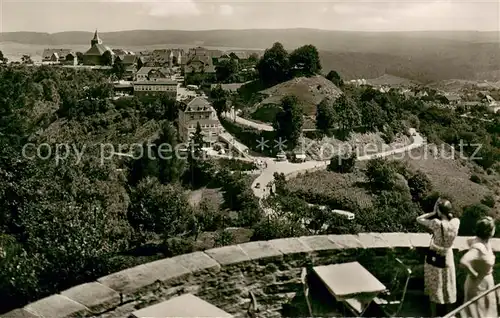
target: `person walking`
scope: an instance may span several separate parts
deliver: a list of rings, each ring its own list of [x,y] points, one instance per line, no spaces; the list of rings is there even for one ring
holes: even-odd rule
[[[470,248],[460,261],[460,264],[467,269],[468,273],[464,286],[464,303],[486,291],[494,287],[493,269],[495,262],[495,257],[489,240],[495,235],[495,223],[492,217],[483,217],[476,223],[476,237],[470,244]],[[496,292],[491,292],[486,296],[471,304],[462,311],[462,317],[498,317],[497,302]]]
[[[451,309],[451,304],[456,303],[456,278],[454,258],[452,247],[455,239],[458,233],[460,222],[458,218],[454,217],[450,201],[438,198],[434,206],[434,211],[417,217],[417,222],[430,230],[433,234],[425,260],[424,271],[425,293],[430,297],[431,317],[436,317],[438,304],[445,308],[448,313]]]

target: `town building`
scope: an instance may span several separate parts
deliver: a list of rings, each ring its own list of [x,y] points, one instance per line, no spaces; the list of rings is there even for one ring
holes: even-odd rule
[[[45,49],[42,54],[42,62],[45,63],[53,63],[74,64],[77,59],[76,54],[73,50],[69,49],[52,49],[48,48],[50,49]]]
[[[215,68],[212,60],[210,56],[206,55],[194,55],[187,61],[185,66],[184,67],[184,74],[203,73],[215,73]]]
[[[199,123],[202,131],[204,143],[203,147],[210,147],[218,141],[218,137],[223,130],[222,126],[212,105],[208,102],[206,98],[200,97],[196,97],[186,104],[184,108],[179,110],[179,134],[183,142],[189,142],[193,134],[195,133],[198,122]]]
[[[137,81],[133,83],[134,91],[134,95],[153,95],[166,94],[171,96],[176,99],[177,95],[177,92],[179,85],[178,81],[166,79],[164,80],[159,80]]]
[[[117,55],[115,50],[112,51],[114,51],[116,56],[115,61],[115,63],[119,61],[125,66],[125,72],[124,77],[129,80],[133,80],[134,79],[138,69],[138,57],[134,54],[129,53],[124,55]]]
[[[136,75],[136,80],[139,81],[149,81],[168,80],[172,79],[172,75],[173,75],[171,70],[167,68],[155,67],[143,67],[141,68],[140,68]]]
[[[180,49],[157,49],[152,52],[151,56],[156,65],[154,66],[171,67],[178,66],[183,64],[185,54],[184,50]]]
[[[83,65],[106,65],[113,64],[115,56],[115,53],[108,47],[104,45],[102,41],[99,37],[97,30],[96,30],[93,38],[91,41],[91,46],[89,50],[83,55]],[[111,55],[111,61],[106,61],[106,52]]]

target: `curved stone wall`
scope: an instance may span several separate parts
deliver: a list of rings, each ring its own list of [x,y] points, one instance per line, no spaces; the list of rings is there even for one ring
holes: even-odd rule
[[[177,295],[189,292],[238,317],[243,317],[249,302],[249,291],[253,291],[259,304],[261,317],[280,317],[279,310],[301,290],[300,279],[301,268],[308,265],[321,265],[353,261],[358,261],[382,281],[391,276],[391,262],[395,257],[399,257],[412,268],[417,279],[421,279],[425,249],[429,245],[430,235],[423,233],[362,233],[357,235],[329,235],[279,239],[268,241],[252,242],[212,249],[160,260],[130,268],[101,278],[94,282],[83,284],[32,303],[3,315],[1,317],[126,317],[133,311],[168,299]],[[467,237],[458,237],[453,248],[459,251],[467,249]],[[491,242],[495,252],[500,252],[500,239],[495,239]],[[457,273],[458,287],[462,286],[463,278]],[[457,259],[460,253],[455,253]]]

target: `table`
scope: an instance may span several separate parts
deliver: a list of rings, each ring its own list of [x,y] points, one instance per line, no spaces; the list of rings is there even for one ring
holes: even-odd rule
[[[232,318],[233,316],[228,313],[205,301],[191,294],[185,294],[157,304],[138,310],[132,313],[132,318],[169,318],[178,317],[187,318],[194,317],[215,318],[213,317],[222,318]]]
[[[362,315],[376,296],[387,289],[384,285],[358,262],[351,262],[349,263],[335,264],[324,266],[318,266],[313,268],[314,271],[325,285],[336,300],[344,303],[352,311],[357,315]]]

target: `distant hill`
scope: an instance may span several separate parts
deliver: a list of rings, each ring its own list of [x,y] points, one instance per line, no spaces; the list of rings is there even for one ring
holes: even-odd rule
[[[376,86],[387,85],[392,87],[393,86],[408,86],[419,85],[420,83],[405,78],[394,76],[389,74],[385,74],[381,76],[373,79],[367,79],[367,84],[369,85]]]
[[[476,32],[470,31],[448,32],[364,32],[330,31],[309,29],[285,29],[281,30],[212,30],[208,31],[142,30],[100,33],[102,40],[111,47],[121,47],[129,49],[142,49],[165,46],[193,47],[198,45],[217,48],[234,48],[263,49],[271,47],[273,43],[279,41],[289,50],[307,44],[314,44],[321,52],[323,68],[326,72],[332,69],[339,71],[345,78],[373,78],[388,73],[425,82],[455,78],[476,79],[483,76],[487,79],[497,79],[500,66],[500,37],[498,32]],[[0,33],[0,48],[6,55],[19,56],[19,52],[13,49],[21,44],[27,51],[29,46],[35,45],[38,53],[41,47],[74,47],[87,46],[93,34],[89,32],[63,32],[54,34],[30,32],[16,32],[12,33]]]

